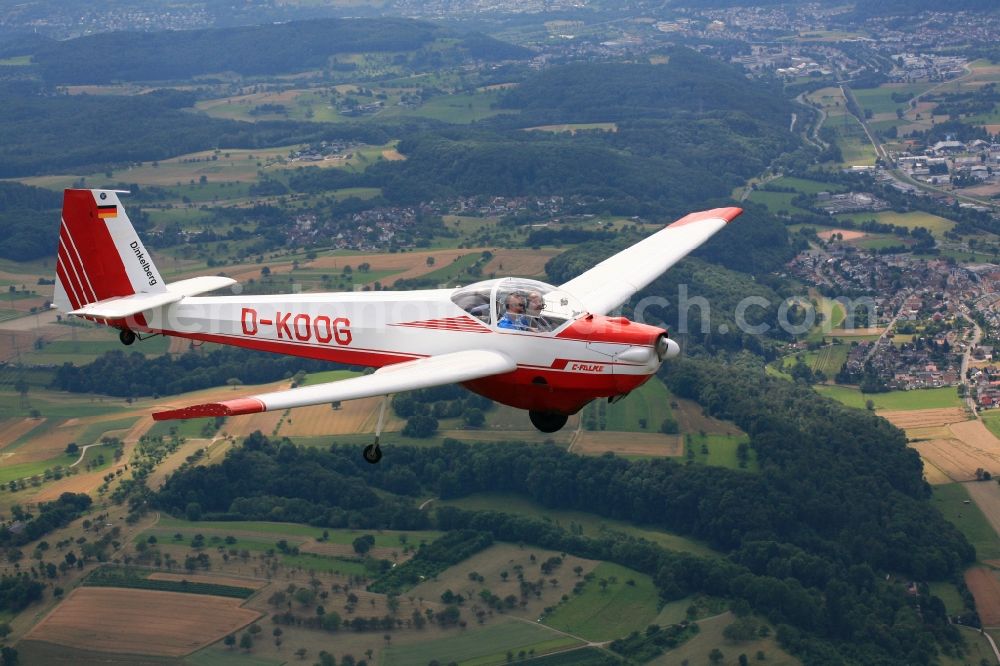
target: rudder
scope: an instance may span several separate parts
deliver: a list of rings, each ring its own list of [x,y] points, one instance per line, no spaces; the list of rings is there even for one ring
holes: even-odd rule
[[[158,293],[167,291],[163,280],[143,245],[118,198],[118,192],[111,190],[85,190],[65,189],[57,262],[57,281],[54,300],[56,306],[65,311],[74,310],[98,301],[140,293]]]

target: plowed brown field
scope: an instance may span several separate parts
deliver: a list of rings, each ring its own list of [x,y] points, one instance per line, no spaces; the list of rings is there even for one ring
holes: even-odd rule
[[[240,607],[241,600],[221,597],[158,591],[111,588],[82,587],[74,590],[66,600],[29,632],[28,638],[99,651],[174,656],[186,655],[217,640],[260,617],[256,611]]]
[[[705,415],[701,406],[692,401],[674,397],[670,403],[677,402],[677,407],[673,408],[675,417],[679,424],[681,432],[687,433],[703,431],[707,434],[744,434],[735,424]]]
[[[0,449],[1,449],[12,443],[24,434],[43,423],[45,419],[17,418],[0,420]]]
[[[582,431],[573,444],[573,452],[588,455],[600,455],[607,452],[612,452],[619,455],[632,455],[662,457],[675,457],[683,454],[683,447],[680,435],[666,435],[658,433],[614,433]]]
[[[489,275],[494,273],[498,276],[510,275],[515,276],[544,276],[547,261],[561,252],[560,250],[549,249],[543,250],[517,249],[501,249],[494,252],[494,257],[483,269],[483,275]]]
[[[1000,582],[990,570],[980,567],[971,568],[965,572],[965,582],[975,599],[977,611],[984,626],[1000,626]]]
[[[976,452],[963,442],[952,439],[943,440],[939,439],[910,443],[911,447],[918,451],[921,457],[929,462],[944,473],[953,481],[967,481],[975,478],[975,470],[984,466],[984,461]]]
[[[913,428],[923,428],[955,423],[966,421],[969,417],[963,408],[940,408],[938,409],[906,410],[902,411],[877,411],[878,415],[885,418],[898,427],[907,430]]]

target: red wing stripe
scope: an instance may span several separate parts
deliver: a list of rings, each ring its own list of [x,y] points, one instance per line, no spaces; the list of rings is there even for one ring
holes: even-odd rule
[[[464,316],[456,316],[447,318],[398,323],[392,325],[437,330],[444,330],[465,332],[488,333],[491,331],[477,320]]]
[[[691,213],[669,225],[668,228],[672,228],[684,226],[708,219],[723,219],[727,224],[741,214],[743,210],[737,207],[725,207]]]
[[[153,418],[158,421],[165,420],[210,417],[221,417],[258,413],[266,411],[265,404],[259,399],[251,397],[237,399],[214,403],[208,403],[172,410],[153,413]]]
[[[85,270],[86,266],[80,255],[72,236],[67,225],[63,224],[61,228],[61,233],[65,233],[69,243],[67,250],[72,250],[70,255],[71,261],[75,259],[74,263],[78,271],[86,281],[86,285],[89,289],[91,301],[99,300],[94,289],[91,281]]]

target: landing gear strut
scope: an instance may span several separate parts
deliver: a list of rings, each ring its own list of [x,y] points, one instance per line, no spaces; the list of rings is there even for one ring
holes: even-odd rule
[[[529,417],[533,425],[540,431],[544,433],[553,433],[561,429],[566,423],[568,419],[567,415],[551,412],[529,411]]]
[[[122,328],[119,334],[119,338],[122,344],[127,345],[125,346],[131,345],[137,340],[137,336],[134,332],[127,328]]]
[[[365,447],[363,451],[363,456],[366,461],[371,464],[376,464],[382,459],[382,453],[380,449],[379,443],[381,431],[383,427],[385,411],[389,397],[384,395],[380,407],[379,415],[376,427],[375,439],[374,443]]]

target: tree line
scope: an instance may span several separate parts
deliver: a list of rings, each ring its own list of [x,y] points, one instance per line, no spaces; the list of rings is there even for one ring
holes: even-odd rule
[[[167,354],[150,359],[138,352],[110,351],[81,367],[66,362],[55,372],[52,388],[79,393],[101,393],[118,397],[131,398],[141,396],[171,395],[209,387],[225,385],[229,379],[235,378],[246,384],[259,384],[292,377],[300,372],[317,372],[339,367],[328,362],[228,347],[223,347],[208,352],[190,351],[179,356]]]

